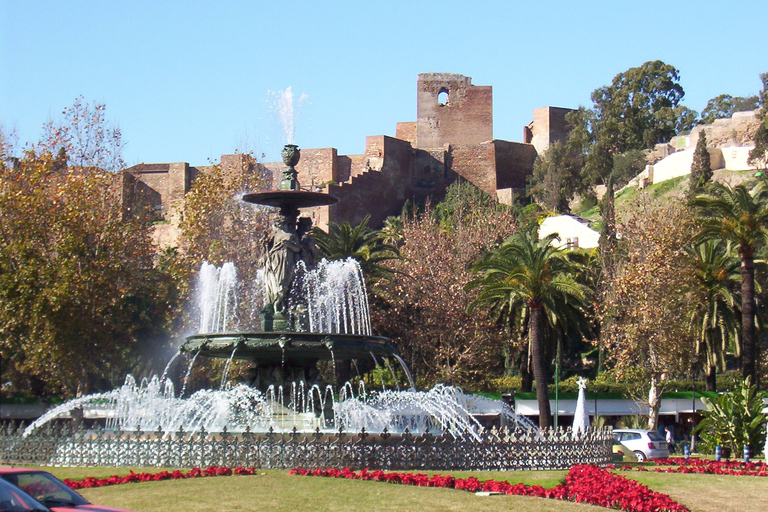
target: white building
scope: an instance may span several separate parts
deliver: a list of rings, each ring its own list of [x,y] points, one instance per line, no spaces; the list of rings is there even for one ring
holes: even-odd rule
[[[539,236],[541,240],[553,233],[558,235],[557,239],[553,241],[553,245],[565,249],[570,249],[585,248],[589,249],[598,247],[600,234],[588,226],[586,222],[570,215],[561,215],[546,218],[539,227]]]

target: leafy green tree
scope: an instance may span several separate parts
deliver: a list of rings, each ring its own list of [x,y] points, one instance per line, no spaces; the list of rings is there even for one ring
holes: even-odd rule
[[[694,306],[691,312],[691,326],[696,336],[695,354],[704,361],[706,390],[717,391],[716,379],[718,370],[724,371],[726,353],[730,348],[739,356],[738,334],[739,330],[738,311],[738,289],[740,260],[732,255],[726,243],[718,239],[690,245],[685,249],[692,261],[696,301],[691,301]]]
[[[736,97],[726,94],[721,94],[709,100],[706,106],[701,113],[701,122],[705,124],[711,124],[716,120],[730,118],[734,113],[754,110],[759,107],[759,103],[758,96],[742,97]]]
[[[384,263],[399,257],[399,250],[394,246],[384,242],[384,236],[380,231],[372,229],[367,226],[370,216],[366,216],[361,223],[353,227],[348,221],[341,224],[329,223],[328,232],[316,228],[311,232],[322,256],[330,260],[335,260],[351,258],[357,260],[366,279],[370,284],[374,281],[391,275],[391,271]]]
[[[758,116],[760,123],[755,136],[755,148],[750,151],[748,162],[765,168],[768,163],[768,73],[760,74],[763,85],[763,89],[760,93],[760,103],[761,107]]]
[[[757,391],[756,385],[752,385],[749,376],[744,381],[739,383],[734,390],[724,393],[713,399],[701,398],[708,410],[702,413],[703,418],[697,426],[696,430],[711,449],[718,445],[737,455],[745,446],[750,446],[750,452],[755,456],[762,452],[766,437],[764,425],[768,420],[768,416],[762,412],[764,407],[763,400],[764,393]]]
[[[573,198],[580,185],[580,169],[575,158],[568,156],[563,143],[558,141],[547,148],[535,161],[532,174],[528,177],[528,194],[546,209],[567,214],[570,210],[569,203]]]
[[[613,157],[612,175],[615,187],[620,189],[626,185],[634,178],[643,171],[646,165],[646,157],[647,151],[634,149],[624,152]]]
[[[707,147],[706,133],[702,130],[699,135],[699,138],[694,153],[689,182],[688,198],[692,199],[702,192],[707,184],[711,181],[713,174],[711,168],[710,156]]]
[[[630,69],[615,76],[610,85],[596,89],[592,94],[593,109],[582,108],[567,115],[566,119],[574,128],[569,136],[568,145],[569,150],[584,156],[584,176],[589,185],[604,183],[613,168],[613,157],[631,150],[651,149],[656,144],[668,140],[679,131],[690,129],[694,117],[690,110],[678,105],[685,93],[679,82],[679,72],[674,67],[658,60],[646,62],[642,66]]]
[[[705,193],[698,196],[691,203],[699,216],[701,225],[699,237],[703,240],[713,239],[730,242],[737,248],[741,261],[741,284],[742,370],[744,378],[757,379],[757,347],[755,319],[755,268],[754,259],[757,249],[765,245],[768,240],[768,190],[763,181],[751,189],[745,184],[740,184],[732,188],[719,183],[710,184]]]
[[[565,318],[585,311],[588,289],[576,279],[574,265],[568,260],[566,253],[552,246],[551,242],[557,237],[553,234],[539,241],[537,232],[524,232],[511,237],[496,249],[489,252],[479,260],[473,268],[473,272],[482,276],[467,285],[467,289],[479,288],[479,294],[470,306],[470,311],[484,305],[505,312],[509,321],[522,312],[527,311],[528,320],[527,331],[532,354],[533,368],[539,411],[539,424],[541,428],[549,428],[551,424],[548,390],[549,372],[544,346],[548,317],[554,325],[567,323]]]
[[[157,283],[164,279],[154,265],[156,250],[151,237],[151,226],[140,217],[124,219],[116,175],[90,169],[68,169],[63,151],[55,158],[49,153],[38,156],[30,152],[10,166],[0,162],[0,328],[0,353],[4,380],[10,380],[15,391],[30,390],[40,396],[58,395],[65,397],[113,387],[136,364],[144,344],[161,336],[168,319],[168,297]]]

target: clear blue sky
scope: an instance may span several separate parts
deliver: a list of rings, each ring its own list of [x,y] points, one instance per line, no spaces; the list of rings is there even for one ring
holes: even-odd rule
[[[296,142],[302,147],[336,147],[342,155],[363,153],[366,135],[394,135],[396,122],[416,120],[416,75],[425,72],[449,72],[471,76],[474,84],[494,86],[494,138],[518,141],[535,108],[548,105],[565,107],[590,106],[590,93],[622,71],[657,58],[679,69],[687,107],[700,111],[709,99],[724,92],[738,97],[756,94],[761,88],[759,73],[768,72],[768,0],[698,1],[516,1],[294,1],[75,1],[0,0],[0,120],[6,132],[15,128],[21,144],[39,139],[41,126],[82,95],[86,101],[105,103],[108,120],[120,125],[126,145],[123,156],[126,163],[186,161],[198,166],[240,148],[266,154],[273,161],[285,137],[271,109],[275,91],[291,88],[295,96],[307,95],[296,118]]]

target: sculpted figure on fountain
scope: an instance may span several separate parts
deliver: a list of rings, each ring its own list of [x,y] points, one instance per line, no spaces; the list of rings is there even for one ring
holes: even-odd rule
[[[295,266],[299,258],[302,247],[296,229],[296,220],[298,216],[298,210],[294,210],[279,218],[274,225],[272,235],[268,242],[263,263],[265,272],[266,305],[272,307],[272,311],[276,314],[285,314],[288,308],[287,299],[294,276]]]

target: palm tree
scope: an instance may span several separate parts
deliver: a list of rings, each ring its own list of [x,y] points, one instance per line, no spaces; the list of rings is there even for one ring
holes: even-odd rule
[[[757,382],[756,351],[754,260],[756,248],[768,241],[768,191],[763,181],[750,189],[746,184],[740,184],[732,188],[719,183],[713,183],[708,186],[705,193],[694,198],[691,203],[701,218],[701,239],[719,239],[733,243],[737,247],[741,262],[742,364],[743,378],[750,377],[753,382]]]
[[[738,336],[739,326],[738,317],[738,273],[740,262],[738,258],[733,257],[728,245],[720,240],[709,240],[685,248],[690,257],[694,268],[694,276],[698,286],[701,300],[693,309],[691,317],[691,325],[696,335],[696,355],[701,360],[706,360],[705,373],[706,387],[708,391],[716,391],[716,379],[717,369],[724,370],[725,352],[733,344],[735,353],[739,356]]]
[[[391,270],[381,264],[386,261],[400,258],[399,250],[395,246],[385,243],[382,233],[367,226],[370,216],[366,216],[361,223],[353,227],[348,221],[341,224],[329,223],[328,233],[315,227],[312,231],[312,235],[323,257],[330,260],[353,258],[360,264],[364,276],[368,282],[393,274]]]
[[[544,345],[547,334],[547,325],[563,328],[565,324],[573,324],[578,316],[586,310],[586,298],[587,288],[576,280],[574,265],[568,258],[566,253],[550,245],[557,235],[551,235],[539,241],[536,230],[511,236],[496,249],[485,254],[474,267],[473,271],[482,276],[466,285],[466,289],[480,288],[478,296],[469,306],[470,311],[479,306],[484,305],[503,312],[509,321],[519,318],[527,318],[527,330],[533,362],[533,368],[539,411],[539,424],[541,428],[549,428],[551,424],[547,386],[549,374]]]

